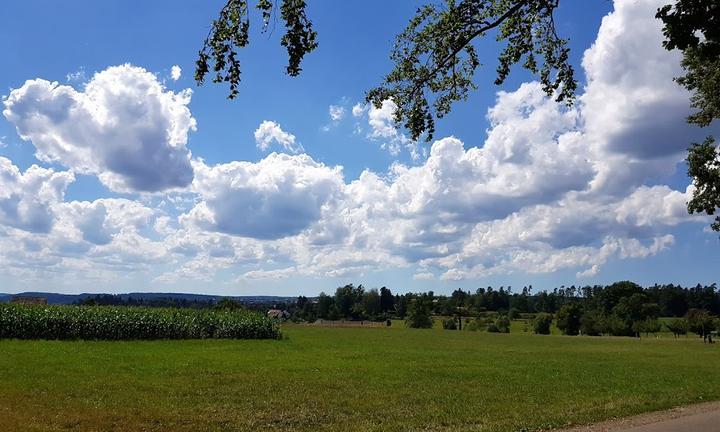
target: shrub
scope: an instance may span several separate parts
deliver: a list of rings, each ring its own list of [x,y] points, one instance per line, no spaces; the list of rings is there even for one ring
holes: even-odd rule
[[[485,323],[484,322],[481,318],[477,318],[473,320],[468,320],[466,323],[465,330],[472,331],[478,331],[486,327]]]
[[[687,313],[685,318],[689,325],[688,330],[704,338],[708,334],[715,329],[715,320],[707,310],[699,309],[690,309]]]
[[[677,338],[681,335],[686,335],[688,331],[689,326],[687,320],[683,318],[676,318],[666,323],[666,326],[671,333]]]
[[[639,337],[642,332],[648,333],[657,328],[658,324],[656,322],[661,310],[659,304],[646,302],[648,299],[646,294],[636,293],[628,297],[620,298],[612,309],[612,313],[609,317],[609,324],[610,332],[616,336],[632,336]]]
[[[0,338],[35,339],[83,339],[96,340],[185,339],[222,338],[235,339],[281,339],[281,333],[277,322],[261,314],[244,311],[127,307],[99,306],[34,306],[11,304],[0,306]]]
[[[500,333],[500,329],[498,327],[495,323],[490,323],[487,327],[487,331],[490,333]]]
[[[419,297],[411,301],[407,312],[406,323],[409,328],[432,328],[433,322],[431,315],[431,303],[429,299],[424,297]]]
[[[507,315],[502,315],[498,316],[494,323],[499,333],[510,333],[510,324],[511,322]]]
[[[533,332],[536,334],[541,334],[546,335],[550,334],[550,329],[552,322],[552,315],[545,313],[540,313],[533,319]]]
[[[637,327],[638,333],[646,333],[646,335],[652,333],[654,334],[661,331],[662,327],[660,321],[656,318],[649,318],[643,321],[640,321]]]
[[[615,314],[611,314],[603,319],[603,334],[610,334],[614,336],[636,336],[636,331],[632,328],[633,322],[627,322],[622,319]]]
[[[582,306],[577,303],[570,303],[561,307],[557,314],[557,325],[563,334],[570,335],[576,335],[580,332],[582,312]]]
[[[580,331],[583,335],[594,336],[600,336],[603,332],[603,328],[604,324],[602,315],[598,311],[592,310],[593,311],[588,311],[583,314],[580,319]]]
[[[456,320],[452,318],[447,318],[449,319],[444,319],[442,322],[443,329],[448,330],[457,330],[457,327]]]

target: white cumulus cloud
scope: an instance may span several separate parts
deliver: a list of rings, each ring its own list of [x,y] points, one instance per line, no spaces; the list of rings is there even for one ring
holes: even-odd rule
[[[7,158],[0,157],[0,224],[32,232],[49,232],[55,221],[54,206],[62,201],[68,185],[75,180],[74,174],[67,172],[58,172],[33,165],[23,172]]]
[[[356,103],[352,108],[352,115],[357,118],[360,117],[369,109],[367,105],[362,103]]]
[[[257,163],[245,162],[235,162],[210,166],[200,163],[196,164],[196,177],[193,187],[203,200],[186,216],[204,229],[252,238],[274,239],[298,234],[320,218],[323,206],[343,189],[342,168],[330,168],[314,161],[307,155],[290,155],[273,153]]]
[[[171,77],[173,81],[177,81],[181,77],[182,71],[181,67],[177,65],[173,65],[171,68]]]
[[[337,122],[343,119],[345,115],[345,109],[343,106],[337,105],[330,105],[329,108],[329,113],[330,117],[333,122]]]
[[[586,144],[597,154],[593,156],[598,174],[593,183],[593,189],[606,193],[622,194],[641,184],[648,176],[670,174],[684,157],[689,143],[709,133],[687,124],[685,120],[692,111],[688,102],[690,94],[672,79],[683,74],[678,51],[669,52],[662,47],[662,21],[652,18],[657,8],[667,3],[660,0],[618,0],[612,13],[603,18],[595,43],[585,52],[582,63],[587,79],[587,85],[579,99]]]
[[[40,79],[29,80],[21,87],[12,91],[4,101],[4,117],[15,125],[21,138],[32,143],[36,149],[36,157],[43,162],[56,162],[80,173],[97,175],[102,182],[112,190],[124,192],[134,191],[153,192],[185,187],[191,183],[193,175],[189,151],[186,147],[189,130],[195,130],[196,123],[187,106],[190,101],[191,90],[176,93],[166,90],[154,75],[142,68],[127,64],[109,68],[94,75],[81,92],[71,87]]]
[[[296,138],[293,134],[283,131],[280,125],[273,121],[264,120],[259,126],[254,133],[257,148],[263,151],[268,151],[274,142],[287,151],[294,154],[303,152],[304,150],[301,144],[296,143]]]
[[[371,129],[369,134],[369,138],[380,141],[382,149],[386,150],[393,156],[398,156],[403,148],[408,151],[413,161],[419,161],[421,157],[426,156],[426,149],[417,142],[410,139],[396,128],[393,116],[398,106],[391,100],[387,100],[382,103],[381,108],[376,108],[373,104],[367,108],[368,114],[368,123]],[[353,115],[357,113],[356,117],[364,114],[364,108],[359,108],[357,104],[353,109]]]

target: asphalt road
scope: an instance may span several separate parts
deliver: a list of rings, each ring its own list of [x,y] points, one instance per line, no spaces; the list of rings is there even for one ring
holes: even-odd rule
[[[668,432],[720,432],[720,410],[715,411],[704,412],[661,421],[641,426],[634,427],[619,430],[618,432]]]
[[[675,408],[670,410],[650,413],[627,418],[612,420],[596,424],[568,429],[561,432],[720,432],[720,401]]]

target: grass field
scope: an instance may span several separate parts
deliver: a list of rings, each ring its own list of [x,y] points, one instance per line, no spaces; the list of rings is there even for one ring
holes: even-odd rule
[[[583,423],[713,399],[720,399],[720,345],[704,345],[696,339],[667,339],[593,338],[406,329],[397,326],[371,329],[284,327],[285,340],[205,340],[116,342],[0,341],[0,431],[76,430],[81,431],[233,431],[256,430],[311,431],[509,431],[532,430]]]

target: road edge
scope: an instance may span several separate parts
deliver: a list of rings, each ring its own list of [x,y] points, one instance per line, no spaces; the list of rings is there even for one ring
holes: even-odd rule
[[[720,401],[710,401],[687,405],[683,405],[664,410],[645,413],[633,416],[607,420],[592,424],[561,429],[552,429],[551,432],[618,432],[626,429],[658,423],[682,417],[705,413],[715,411],[720,411]]]

